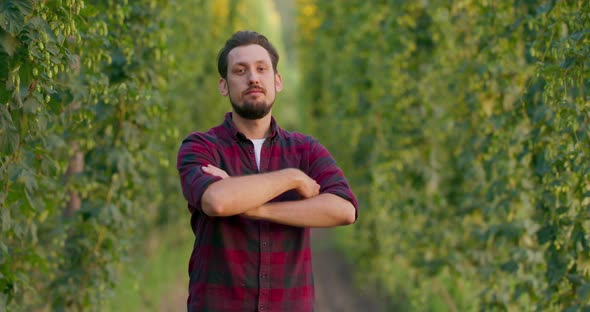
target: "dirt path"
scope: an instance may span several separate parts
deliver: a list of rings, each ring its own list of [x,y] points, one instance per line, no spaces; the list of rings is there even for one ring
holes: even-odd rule
[[[372,296],[362,289],[355,286],[353,276],[355,268],[346,262],[343,254],[334,247],[330,237],[331,233],[331,229],[314,229],[312,232],[312,246],[313,258],[314,278],[316,290],[316,312],[356,312],[360,311],[375,312],[381,312],[386,310],[372,299]],[[179,277],[179,281],[175,287],[170,289],[168,293],[163,296],[161,304],[157,311],[173,312],[180,311],[186,311],[186,282],[184,277]]]
[[[334,247],[330,239],[331,229],[314,229],[312,232],[312,245],[314,277],[316,289],[316,312],[355,312],[359,311],[376,312],[386,311],[383,307],[373,299],[371,295],[361,288],[354,284],[353,276],[355,268],[347,262],[343,254]]]

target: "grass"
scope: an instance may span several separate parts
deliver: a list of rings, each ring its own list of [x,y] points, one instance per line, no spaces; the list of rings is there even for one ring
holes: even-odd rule
[[[172,293],[187,292],[188,282],[187,267],[192,245],[192,234],[188,225],[179,229],[180,226],[169,226],[151,234],[146,240],[144,257],[135,257],[121,269],[121,277],[114,290],[114,296],[110,302],[106,303],[104,311],[160,311],[167,304],[163,301],[171,298],[186,300],[186,296],[174,297]],[[180,305],[184,304],[184,300]]]

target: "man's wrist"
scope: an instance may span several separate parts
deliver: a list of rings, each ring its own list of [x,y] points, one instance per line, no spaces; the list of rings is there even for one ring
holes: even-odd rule
[[[301,183],[303,182],[302,171],[296,168],[287,168],[280,171],[286,176],[285,177],[288,182],[288,189],[291,190],[300,187]]]

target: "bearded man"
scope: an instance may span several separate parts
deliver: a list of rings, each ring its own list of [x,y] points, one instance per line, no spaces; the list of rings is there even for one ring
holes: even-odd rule
[[[218,54],[219,93],[229,98],[232,108],[221,124],[205,132],[193,132],[183,141],[178,154],[177,164],[183,192],[191,215],[191,226],[195,236],[194,248],[189,263],[189,295],[186,307],[191,311],[313,311],[315,302],[310,243],[310,227],[330,227],[355,223],[358,213],[358,203],[343,173],[327,150],[316,140],[310,136],[281,129],[272,115],[272,109],[277,93],[283,89],[282,77],[277,70],[279,55],[267,38],[255,31],[239,31],[229,39]]]

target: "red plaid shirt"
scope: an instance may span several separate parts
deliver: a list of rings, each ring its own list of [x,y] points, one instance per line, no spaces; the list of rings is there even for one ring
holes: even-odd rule
[[[184,195],[191,213],[191,226],[196,238],[189,264],[189,286],[188,311],[312,311],[315,303],[309,229],[250,219],[239,215],[228,217],[209,217],[201,210],[201,198],[206,188],[221,178],[205,174],[200,166],[211,164],[225,170],[231,177],[258,173],[253,143],[237,130],[231,118],[231,113],[227,113],[222,124],[204,133],[194,132],[183,141],[178,154],[177,165]],[[272,133],[264,142],[261,153],[260,172],[266,172],[289,168],[298,168],[307,174],[319,184],[321,193],[332,193],[348,200],[357,208],[357,201],[341,171],[327,150],[317,141],[309,136],[280,129],[273,118],[271,122]],[[286,201],[302,199],[297,192],[290,190],[271,201]]]

